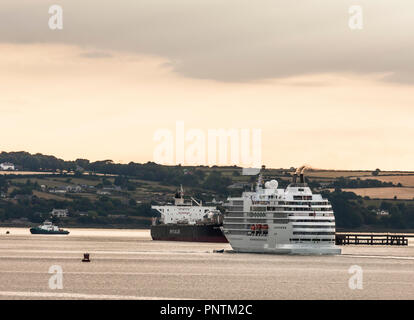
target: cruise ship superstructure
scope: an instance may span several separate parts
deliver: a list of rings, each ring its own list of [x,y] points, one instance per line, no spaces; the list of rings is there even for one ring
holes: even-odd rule
[[[292,183],[285,189],[278,189],[278,182],[274,180],[268,181],[263,186],[261,173],[255,192],[243,192],[242,196],[228,198],[224,220],[223,229],[224,234],[235,252],[269,253],[282,254],[341,254],[341,249],[335,245],[335,218],[331,204],[319,194],[314,194],[306,183],[303,172],[294,175]]]

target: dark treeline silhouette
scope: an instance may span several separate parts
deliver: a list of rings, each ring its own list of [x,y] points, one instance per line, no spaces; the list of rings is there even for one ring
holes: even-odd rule
[[[333,192],[327,192],[322,195],[328,198],[331,203],[334,210],[337,228],[341,228],[350,229],[359,228],[363,226],[368,226],[380,228],[403,229],[414,229],[414,204],[407,204],[404,202],[391,202],[384,200],[381,202],[379,206],[367,205],[362,197],[352,192],[342,192],[339,188]],[[388,215],[379,215],[376,213],[380,210],[387,211]]]
[[[153,215],[152,211],[150,207],[150,203],[136,204],[134,200],[129,203],[122,202],[118,199],[104,196],[94,201],[87,198],[78,198],[71,201],[65,201],[33,197],[29,199],[20,199],[16,201],[8,201],[0,200],[0,222],[4,222],[10,220],[24,218],[33,223],[39,223],[47,219],[51,218],[50,213],[53,208],[64,208],[69,210],[70,219],[72,223],[83,224],[105,224],[118,223],[125,224],[132,223],[131,217],[141,217],[148,218]],[[150,220],[143,220],[139,223],[145,225],[150,225]]]
[[[175,167],[169,167],[163,166],[150,162],[142,164],[131,162],[128,164],[119,164],[115,163],[111,160],[104,160],[92,162],[86,159],[77,159],[74,161],[68,161],[60,159],[50,155],[44,155],[39,153],[33,154],[21,151],[22,152],[0,152],[0,162],[12,162],[19,170],[38,171],[83,171],[83,170],[97,173],[112,174],[129,175],[141,177],[145,177],[148,180],[162,180]]]
[[[227,186],[233,182],[230,178],[222,176],[222,174],[213,167],[211,171],[207,174],[198,167],[182,167],[181,165],[171,166],[160,165],[153,162],[148,162],[143,164],[131,162],[127,164],[114,163],[112,160],[106,160],[91,162],[86,159],[77,159],[74,161],[66,161],[53,156],[43,155],[39,153],[35,154],[31,154],[27,152],[2,152],[0,155],[0,162],[12,162],[19,170],[40,171],[62,171],[64,170],[78,174],[84,171],[92,173],[119,175],[121,177],[131,177],[142,180],[155,181],[168,185],[182,185],[190,187],[197,187],[209,190],[214,190],[219,194],[224,196],[227,195]],[[124,186],[126,182],[119,178],[119,185]],[[232,169],[239,169],[233,165]]]
[[[36,171],[45,170],[49,171],[64,170],[68,170],[68,171],[76,169],[76,165],[74,161],[66,161],[57,158],[53,156],[45,155],[39,153],[35,154],[29,154],[31,153],[20,151],[22,152],[0,152],[0,162],[10,162],[14,164],[17,169],[21,170]]]
[[[401,184],[395,185],[391,182],[385,182],[375,179],[362,179],[358,178],[354,179],[347,179],[343,177],[340,177],[333,181],[332,186],[336,188],[367,188],[386,187],[401,186]]]

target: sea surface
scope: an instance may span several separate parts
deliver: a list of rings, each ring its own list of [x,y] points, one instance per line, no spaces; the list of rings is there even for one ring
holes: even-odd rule
[[[285,299],[414,299],[414,238],[409,239],[410,245],[405,247],[363,246],[343,246],[343,254],[338,256],[298,256],[232,253],[230,245],[224,244],[152,241],[148,230],[86,229],[70,228],[70,235],[31,235],[27,228],[0,228],[0,299]],[[89,253],[91,262],[81,262],[84,253]],[[219,249],[225,249],[225,253],[213,253]],[[61,269],[61,283],[56,280],[59,275]]]

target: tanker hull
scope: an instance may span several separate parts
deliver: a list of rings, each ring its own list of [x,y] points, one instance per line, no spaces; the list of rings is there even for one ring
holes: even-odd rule
[[[219,224],[194,225],[166,224],[160,224],[151,226],[151,236],[153,240],[172,241],[204,242],[224,243],[228,242],[226,238],[223,234]]]

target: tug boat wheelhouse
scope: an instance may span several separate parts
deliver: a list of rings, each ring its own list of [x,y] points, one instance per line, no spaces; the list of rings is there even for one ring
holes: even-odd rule
[[[303,170],[294,174],[293,181],[286,189],[278,189],[278,182],[273,180],[266,182],[262,188],[262,177],[260,173],[255,192],[243,192],[242,197],[231,197],[226,204],[226,213],[224,218],[223,231],[234,251],[241,252],[287,254],[341,254],[341,249],[335,245],[335,219],[332,207],[328,201],[318,194],[314,194],[305,182]],[[296,182],[299,174],[300,181]]]

